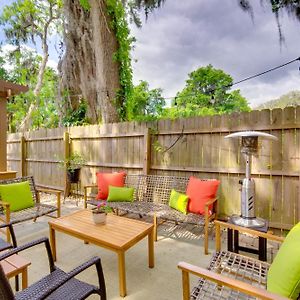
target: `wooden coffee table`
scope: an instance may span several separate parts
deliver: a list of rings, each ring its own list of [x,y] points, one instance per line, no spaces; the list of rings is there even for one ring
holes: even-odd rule
[[[154,268],[154,226],[151,224],[137,220],[117,216],[112,214],[108,214],[106,224],[95,224],[92,219],[92,212],[88,209],[77,211],[69,215],[65,216],[49,221],[50,238],[50,242],[54,260],[57,258],[56,251],[55,231],[59,231],[85,241],[110,250],[116,252],[118,256],[119,284],[120,296],[125,297],[126,295],[125,253],[130,248],[145,237],[148,236],[148,260],[149,268]]]

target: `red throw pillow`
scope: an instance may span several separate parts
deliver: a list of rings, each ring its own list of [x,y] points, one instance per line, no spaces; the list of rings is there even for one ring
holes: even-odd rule
[[[205,203],[209,200],[215,197],[217,192],[220,181],[218,180],[202,180],[195,177],[191,176],[187,187],[186,193],[188,196],[190,200],[189,201],[188,208],[189,212],[200,214],[204,214],[205,212]],[[211,212],[212,207],[212,205],[209,209],[210,209]]]
[[[108,196],[109,185],[117,187],[123,187],[125,183],[126,172],[114,173],[102,173],[98,172],[96,173],[97,179],[98,190],[97,199],[99,199],[106,200]]]

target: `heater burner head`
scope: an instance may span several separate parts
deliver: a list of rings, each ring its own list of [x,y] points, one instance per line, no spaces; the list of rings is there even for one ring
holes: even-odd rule
[[[238,132],[227,135],[225,138],[240,138],[241,136],[242,144],[241,153],[252,154],[256,154],[258,151],[258,137],[265,139],[274,140],[278,140],[277,137],[273,136],[273,135],[261,132],[253,131],[244,131],[242,132]]]
[[[256,138],[260,137],[265,139],[278,140],[277,137],[273,136],[273,135],[261,132],[255,131],[241,131],[243,132],[238,132],[230,134],[224,137],[227,138],[240,138],[238,137],[247,138],[256,137]]]

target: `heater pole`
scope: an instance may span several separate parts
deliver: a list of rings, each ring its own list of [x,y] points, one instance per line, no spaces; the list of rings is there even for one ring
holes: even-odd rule
[[[246,160],[246,174],[245,174],[247,179],[250,179],[251,177],[251,171],[252,159],[252,155],[248,153],[245,154]]]

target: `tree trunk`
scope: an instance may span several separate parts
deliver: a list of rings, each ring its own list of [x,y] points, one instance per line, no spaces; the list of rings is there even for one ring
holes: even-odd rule
[[[41,91],[43,80],[44,75],[49,55],[48,52],[48,45],[46,41],[47,37],[47,34],[43,39],[42,43],[43,53],[42,61],[39,67],[39,71],[37,79],[37,83],[34,89],[33,93],[35,97],[35,101],[31,102],[31,103],[28,109],[27,113],[22,121],[18,127],[18,131],[24,132],[29,130],[31,127],[32,119],[32,115],[34,111],[38,109],[39,105],[39,95]]]
[[[65,42],[66,52],[60,64],[60,70],[62,74],[62,87],[70,91],[66,108],[77,109],[81,98],[85,99],[88,104],[88,117],[91,123],[97,123],[101,121],[105,123],[117,122],[119,120],[116,106],[114,104],[114,100],[116,93],[120,87],[119,80],[119,65],[113,58],[113,54],[117,51],[118,45],[115,34],[110,27],[110,19],[107,14],[106,9],[105,0],[90,0],[90,11],[84,11],[78,0],[64,0],[64,5],[66,21],[65,28]]]

